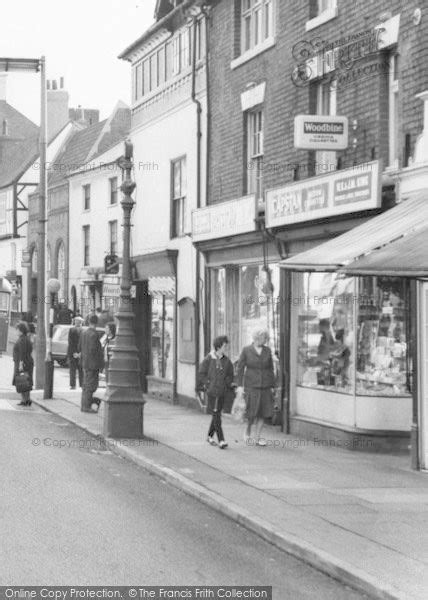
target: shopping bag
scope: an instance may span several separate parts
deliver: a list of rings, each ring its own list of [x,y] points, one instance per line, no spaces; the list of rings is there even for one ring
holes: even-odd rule
[[[236,421],[240,423],[244,422],[245,418],[246,409],[246,405],[244,393],[241,391],[237,391],[231,412],[233,417]]]
[[[31,380],[29,373],[25,372],[19,372],[15,377],[15,385],[17,393],[23,393],[31,390],[32,389]]]

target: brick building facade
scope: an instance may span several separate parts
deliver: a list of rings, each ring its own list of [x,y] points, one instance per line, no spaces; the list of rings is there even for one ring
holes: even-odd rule
[[[407,196],[400,175],[414,163],[417,140],[423,130],[423,102],[416,95],[428,89],[428,73],[424,70],[428,49],[428,24],[417,2],[365,2],[361,1],[293,2],[273,0],[222,0],[210,3],[208,100],[209,112],[207,207],[195,212],[193,219],[193,241],[206,258],[206,346],[215,335],[226,332],[231,338],[230,356],[235,360],[242,345],[251,342],[251,329],[263,327],[269,330],[276,363],[278,390],[283,402],[285,428],[302,435],[325,435],[341,443],[357,435],[360,448],[408,447],[412,414],[411,361],[417,357],[412,343],[415,321],[410,318],[409,289],[402,280],[339,277],[335,265],[296,267],[284,264],[305,251],[321,256],[326,243],[392,208],[388,218],[393,222],[401,219],[393,207]],[[297,114],[347,117],[350,139],[344,151],[294,148],[294,121]],[[331,190],[358,187],[360,181],[378,182],[378,190],[362,191],[372,201],[340,208],[324,213],[316,210],[332,201]],[[330,336],[333,351],[322,361],[319,340]],[[358,298],[356,309],[342,310],[338,300],[349,297]],[[314,293],[331,299],[331,309],[314,306]],[[377,309],[376,320],[360,302],[363,296]],[[272,206],[281,206],[282,217],[272,220]],[[293,303],[294,298],[313,298],[307,301]],[[342,363],[333,358],[340,349]],[[395,343],[395,357],[387,349]],[[365,240],[366,229],[357,230]]]

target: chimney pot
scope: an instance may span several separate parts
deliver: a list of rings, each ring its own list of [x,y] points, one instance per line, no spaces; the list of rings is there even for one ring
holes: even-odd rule
[[[60,80],[60,88],[63,89],[64,87],[64,77],[61,77]]]
[[[57,89],[57,82],[58,81],[54,80],[52,82],[52,89],[55,90]]]

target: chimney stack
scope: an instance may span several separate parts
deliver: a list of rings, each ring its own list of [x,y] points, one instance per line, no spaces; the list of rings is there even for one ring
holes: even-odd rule
[[[64,78],[61,76],[60,83],[61,88],[58,88],[58,84],[56,80],[53,80],[47,83],[47,118],[48,140],[51,140],[66,124],[69,120],[69,93],[63,88],[64,84]]]
[[[7,101],[7,73],[0,73],[0,100],[4,100]]]

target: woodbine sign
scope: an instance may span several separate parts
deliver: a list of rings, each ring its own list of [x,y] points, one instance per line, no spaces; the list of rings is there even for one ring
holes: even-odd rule
[[[342,150],[348,148],[348,118],[341,116],[296,115],[294,123],[294,145],[296,149],[321,150]]]

